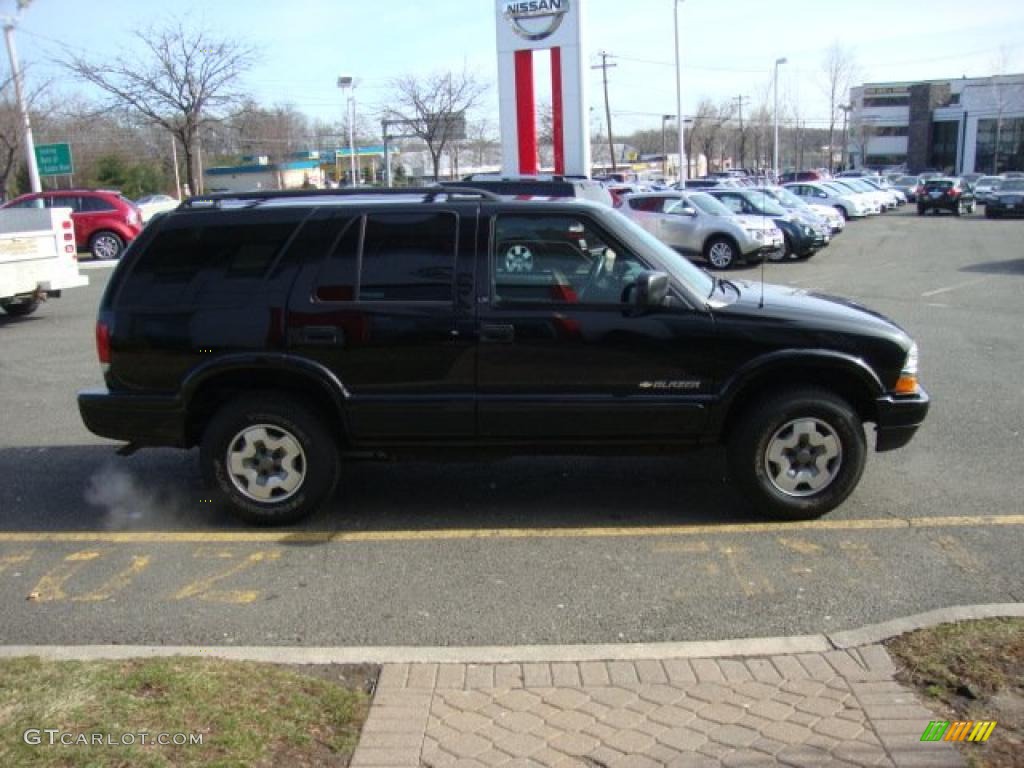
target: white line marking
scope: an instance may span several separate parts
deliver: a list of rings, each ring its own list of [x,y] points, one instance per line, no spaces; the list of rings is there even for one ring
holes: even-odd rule
[[[115,260],[110,261],[99,261],[79,262],[78,266],[80,270],[88,270],[113,269],[119,263]]]
[[[922,293],[920,297],[929,297],[977,284],[984,282],[990,279],[989,277],[983,277],[946,287],[933,290]]]

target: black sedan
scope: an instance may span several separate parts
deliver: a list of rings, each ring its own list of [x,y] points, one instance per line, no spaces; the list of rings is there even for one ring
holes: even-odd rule
[[[988,218],[996,218],[1006,216],[1019,216],[1024,215],[1024,179],[1007,179],[996,189],[989,193],[984,215]]]

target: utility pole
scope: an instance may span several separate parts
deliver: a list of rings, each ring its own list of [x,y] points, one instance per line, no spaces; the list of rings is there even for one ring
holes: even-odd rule
[[[603,50],[598,52],[598,55],[601,59],[601,64],[590,68],[602,70],[604,95],[608,141],[611,159],[612,171],[617,172],[617,165],[615,155],[608,88],[607,70],[618,65],[615,64],[608,64],[608,60],[612,55]]]
[[[667,146],[666,125],[667,121],[674,119],[677,116],[668,114],[663,114],[662,117],[662,165],[663,177],[668,178]],[[680,163],[682,160],[680,157]]]
[[[740,144],[740,168],[745,168],[745,135],[743,123],[743,105],[745,98],[742,94],[734,99],[738,104],[739,110],[738,114],[739,118]]]
[[[17,13],[14,17],[8,16],[3,19],[5,38],[9,56],[17,104],[23,127],[23,139],[25,144],[27,169],[32,193],[37,193],[41,191],[41,185],[35,153],[35,148],[28,109],[25,100],[22,80],[14,38],[14,30],[22,12],[30,4],[31,0],[17,0]]]

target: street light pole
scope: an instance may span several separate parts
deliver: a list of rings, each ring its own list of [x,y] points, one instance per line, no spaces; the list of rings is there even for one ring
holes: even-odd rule
[[[27,167],[31,191],[35,193],[41,192],[41,185],[35,153],[35,148],[28,109],[24,97],[22,78],[19,66],[14,37],[14,30],[22,11],[30,5],[31,0],[18,0],[17,4],[18,12],[14,17],[8,16],[3,19],[5,38],[11,66],[11,70],[19,114],[23,127],[23,137],[25,145]]]
[[[662,117],[662,158],[663,156],[662,165],[663,176],[667,179],[668,175],[667,160],[667,149],[666,126],[666,122],[675,118],[675,115],[663,114]]]
[[[352,76],[339,76],[337,82],[337,86],[341,89],[347,91],[348,97],[349,146],[350,158],[350,173],[352,186],[358,186],[358,181],[356,173],[356,159],[354,141],[355,99],[354,95],[355,81]]]
[[[674,0],[675,59],[676,75],[676,92],[678,127],[679,180],[680,187],[685,187],[687,176],[687,164],[685,158],[685,132],[682,105],[682,96],[680,50],[679,19],[679,5],[685,0]]]
[[[773,85],[774,97],[774,131],[773,154],[773,167],[774,179],[777,183],[779,176],[779,126],[778,103],[778,73],[780,65],[787,63],[787,59],[783,57],[775,60]]]

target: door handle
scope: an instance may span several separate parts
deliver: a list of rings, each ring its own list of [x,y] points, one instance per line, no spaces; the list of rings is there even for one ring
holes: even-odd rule
[[[338,329],[334,326],[308,326],[302,329],[302,340],[307,343],[314,344],[335,344],[338,340]]]
[[[514,326],[511,324],[497,324],[483,323],[480,327],[480,335],[481,341],[495,343],[511,343],[514,339]]]

